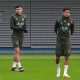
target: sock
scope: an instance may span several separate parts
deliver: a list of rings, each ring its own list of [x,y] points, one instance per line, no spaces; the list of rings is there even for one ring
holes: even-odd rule
[[[18,68],[22,67],[20,62],[18,62]]]
[[[64,75],[67,75],[68,65],[64,65]]]
[[[17,63],[18,62],[13,62],[13,67],[12,65],[13,68],[16,67]]]
[[[60,64],[57,64],[57,74],[60,74]]]

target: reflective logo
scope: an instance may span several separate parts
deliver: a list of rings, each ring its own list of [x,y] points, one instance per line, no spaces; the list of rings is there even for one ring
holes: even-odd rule
[[[66,20],[63,21],[66,22]]]
[[[70,26],[70,23],[67,23],[68,26]]]
[[[63,32],[64,30],[64,32],[68,30],[68,27],[67,26],[65,27],[62,26],[61,28]]]
[[[22,18],[22,21],[24,21],[24,18]]]
[[[20,22],[22,23],[18,22],[17,25],[18,27],[22,27],[24,24],[24,22]]]

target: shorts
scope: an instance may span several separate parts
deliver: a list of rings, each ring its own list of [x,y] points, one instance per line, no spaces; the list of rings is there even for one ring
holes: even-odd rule
[[[62,42],[60,41],[61,42],[57,41],[56,44],[56,56],[70,56],[71,50],[70,45],[70,41],[64,42],[63,40]]]
[[[17,35],[19,34],[12,33],[11,38],[14,49],[15,48],[19,47],[21,49],[23,46],[23,34],[21,35]]]

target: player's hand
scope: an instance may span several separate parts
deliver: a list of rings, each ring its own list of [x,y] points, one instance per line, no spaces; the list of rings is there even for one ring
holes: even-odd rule
[[[27,33],[27,30],[24,29],[24,31],[23,29],[24,33]]]

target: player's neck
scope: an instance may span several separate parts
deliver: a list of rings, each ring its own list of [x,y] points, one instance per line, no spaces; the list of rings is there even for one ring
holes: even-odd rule
[[[63,14],[62,18],[66,20],[67,20],[71,17],[65,17]]]

